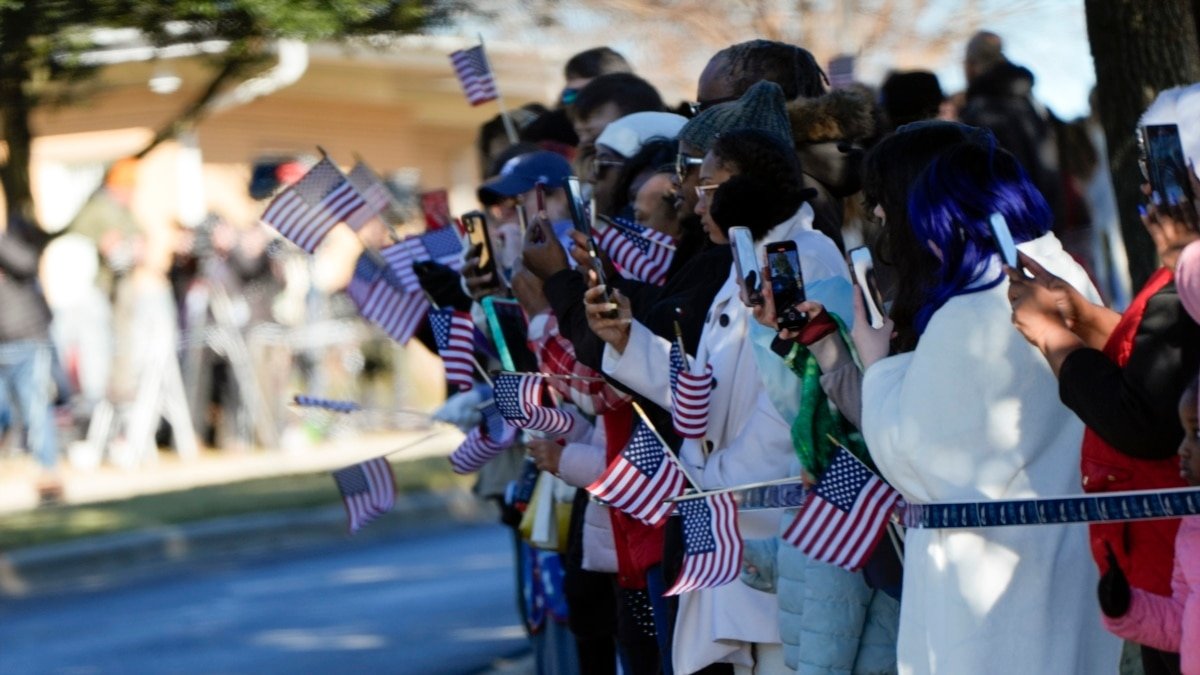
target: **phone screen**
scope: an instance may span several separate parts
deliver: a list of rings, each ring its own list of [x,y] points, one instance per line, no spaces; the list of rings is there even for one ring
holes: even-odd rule
[[[487,297],[481,302],[499,354],[500,362],[506,370],[520,372],[538,372],[537,358],[528,347],[527,340],[528,323],[523,310],[516,300]]]
[[[771,277],[770,281],[774,298],[774,306],[778,322],[779,328],[794,328],[802,326],[807,318],[803,313],[794,310],[794,306],[806,300],[799,256],[795,243],[791,241],[785,241],[766,244],[767,264]]]
[[[1003,262],[1010,267],[1017,269],[1019,265],[1018,253],[1012,236],[1005,219],[1001,213],[994,213],[988,218],[993,237]]]
[[[583,198],[581,183],[577,177],[572,176],[567,178],[567,185],[569,206],[572,218],[575,228],[586,236],[591,238],[592,234],[589,219]]]
[[[1180,139],[1177,125],[1150,125],[1143,128],[1143,135],[1147,160],[1148,179],[1152,189],[1152,199],[1155,204],[1177,204],[1184,200],[1193,199],[1187,164]]]
[[[872,255],[867,247],[858,247],[849,252],[852,269],[856,282],[861,290],[869,321],[872,328],[878,329],[883,327],[884,320],[882,296],[879,291],[875,275]]]
[[[745,227],[736,226],[729,229],[729,234],[733,256],[739,279],[745,292],[746,297],[751,305],[763,305],[763,297],[761,291],[761,270],[754,247],[752,236],[749,229]]]
[[[470,252],[478,251],[478,267],[482,275],[496,272],[492,249],[485,217],[482,213],[476,211],[465,214],[461,218],[468,241],[468,248]]]

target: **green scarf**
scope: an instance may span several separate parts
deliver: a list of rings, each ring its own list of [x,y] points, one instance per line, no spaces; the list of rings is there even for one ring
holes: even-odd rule
[[[868,465],[871,469],[875,470],[860,432],[849,423],[828,398],[820,384],[821,370],[815,357],[805,345],[796,344],[784,360],[788,366],[801,380],[801,405],[799,413],[791,426],[791,434],[794,447],[804,469],[815,478],[819,478],[824,472],[834,455],[837,447],[831,437]],[[838,325],[838,333],[847,345],[852,345],[844,325],[838,317],[833,316]]]

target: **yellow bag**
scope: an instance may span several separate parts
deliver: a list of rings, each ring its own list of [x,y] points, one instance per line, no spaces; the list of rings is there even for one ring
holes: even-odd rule
[[[574,489],[552,474],[543,471],[539,475],[531,498],[524,512],[518,528],[522,538],[536,548],[564,553],[567,549]]]

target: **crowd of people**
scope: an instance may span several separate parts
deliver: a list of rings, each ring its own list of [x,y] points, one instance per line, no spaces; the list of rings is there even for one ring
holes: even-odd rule
[[[688,551],[678,517],[656,527],[589,496],[587,491],[631,443],[644,410],[697,490],[712,491],[795,477],[819,482],[839,448],[847,448],[912,503],[977,502],[1197,486],[1196,381],[1200,357],[1200,276],[1189,263],[1200,255],[1195,201],[1155,195],[1148,184],[1141,218],[1156,243],[1162,266],[1133,296],[1119,282],[1125,273],[1095,242],[1118,219],[1094,119],[1063,123],[1033,99],[1031,71],[1007,60],[999,36],[980,32],[966,47],[967,92],[946,97],[931,72],[893,73],[878,90],[856,83],[833,87],[811,53],[797,46],[756,39],[720,50],[699,75],[696,101],[669,110],[656,90],[608,47],[584,51],[567,62],[561,101],[512,112],[517,138],[508,137],[500,117],[482,127],[478,144],[485,172],[477,195],[488,220],[495,270],[478,267],[482,248],[470,249],[461,276],[429,264],[421,275],[433,303],[476,313],[486,296],[514,297],[528,316],[527,342],[550,389],[577,420],[568,434],[528,437],[480,472],[515,531],[525,617],[541,673],[1116,673],[1125,641],[1136,646],[1145,673],[1200,673],[1200,614],[1194,518],[1078,525],[910,530],[881,544],[853,571],[811,558],[783,538],[796,509],[747,509],[736,517],[744,552],[738,580],[670,595]],[[1142,124],[1175,124],[1191,162],[1200,157],[1200,123],[1194,114],[1200,85],[1161,92]],[[696,434],[680,431],[674,348],[686,351],[690,374],[710,374],[707,415]],[[523,512],[521,456],[540,471],[538,496],[571,513],[558,538],[530,535],[531,504]],[[872,251],[886,320],[873,327],[845,253],[860,244]],[[795,247],[805,294],[793,307],[776,306],[779,276],[791,263],[768,266],[763,252]],[[436,416],[472,427],[479,398],[471,392],[453,395]],[[590,239],[572,208],[571,176],[583,178],[594,215]],[[630,258],[606,236],[610,228],[640,231],[643,256]],[[993,221],[1006,223],[1020,258],[1004,263]],[[754,260],[734,250],[732,227],[749,231]],[[670,250],[669,262],[645,262],[657,245]],[[1200,195],[1193,164],[1190,194]]]
[[[528,105],[482,125],[477,142],[483,173],[477,193],[491,246],[470,248],[461,272],[432,261],[413,269],[433,305],[470,313],[485,335],[497,327],[484,319],[487,298],[517,300],[526,318],[524,341],[555,400],[574,420],[565,434],[524,434],[479,470],[478,494],[496,500],[513,535],[521,611],[542,673],[1116,673],[1124,641],[1137,646],[1144,673],[1200,673],[1200,526],[1196,518],[1008,528],[912,529],[875,547],[863,566],[851,570],[808,557],[784,538],[797,509],[750,509],[736,515],[743,555],[739,579],[671,595],[688,552],[679,517],[656,526],[590,497],[587,490],[630,445],[643,418],[653,425],[694,487],[712,491],[792,478],[815,484],[845,447],[913,503],[980,502],[1200,485],[1196,382],[1200,361],[1200,227],[1196,202],[1146,187],[1141,216],[1163,264],[1134,295],[1110,234],[1119,221],[1095,119],[1061,122],[1033,98],[1031,71],[1007,60],[999,36],[980,32],[966,46],[967,91],[947,97],[932,72],[893,73],[878,89],[855,82],[833,87],[811,52],[767,39],[735,44],[715,54],[698,77],[696,100],[671,108],[619,53],[604,47],[583,51],[567,62],[562,97],[551,106]],[[175,346],[199,265],[246,316],[269,313],[280,275],[260,229],[238,239],[220,224],[142,276],[138,239],[94,212],[91,257],[104,261],[96,291],[122,305],[122,283],[151,289],[124,303],[160,332],[117,337],[144,361],[150,341]],[[47,237],[31,224],[11,219],[0,241],[0,397],[0,412],[18,409],[34,454],[51,478],[57,457],[49,382],[54,368],[50,311],[35,277]],[[1176,124],[1188,159],[1200,159],[1200,84],[1161,92],[1142,124]],[[678,429],[677,351],[708,384],[706,414],[693,434]],[[860,245],[872,251],[885,317],[875,328],[845,254]],[[777,244],[795,252],[805,294],[791,307],[777,302],[787,288],[763,255]],[[481,394],[472,389],[452,395],[434,416],[469,430],[480,424]],[[992,225],[998,213],[1021,254],[1005,264]],[[119,204],[123,182],[115,170],[94,210]],[[80,386],[110,387],[111,374],[69,368]],[[578,176],[592,213],[580,215],[570,189]],[[745,232],[754,259],[737,258],[731,241]],[[427,324],[416,336],[434,351],[438,340]],[[1200,180],[1192,163],[1187,193],[1200,197]],[[478,362],[496,370],[500,354],[479,353]],[[115,372],[144,379],[146,366]],[[167,279],[179,280],[173,305]]]

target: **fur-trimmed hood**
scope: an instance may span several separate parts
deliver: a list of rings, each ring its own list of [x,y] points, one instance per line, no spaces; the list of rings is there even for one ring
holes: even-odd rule
[[[822,142],[866,139],[874,133],[875,127],[871,101],[860,92],[842,89],[832,91],[818,98],[793,100],[786,104],[794,140],[797,146]]]

